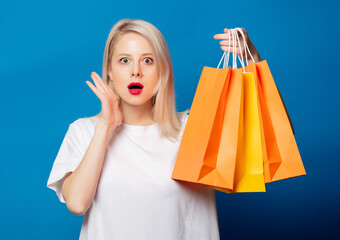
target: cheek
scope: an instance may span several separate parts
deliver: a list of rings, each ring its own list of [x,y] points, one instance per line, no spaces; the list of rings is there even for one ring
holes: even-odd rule
[[[159,77],[158,74],[157,69],[155,68],[151,68],[153,69],[149,69],[148,73],[147,71],[148,77],[149,79],[152,84],[152,85],[156,85]]]
[[[125,74],[121,71],[117,70],[119,71],[116,70],[114,73],[113,78],[113,83],[115,88],[118,89],[119,89],[125,86],[125,82],[124,79],[126,78],[126,74]]]

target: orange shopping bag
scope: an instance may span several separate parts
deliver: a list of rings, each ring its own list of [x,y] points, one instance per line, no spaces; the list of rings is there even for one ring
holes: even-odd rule
[[[298,148],[294,136],[294,130],[289,116],[280,93],[275,83],[270,71],[266,60],[257,63],[253,63],[247,66],[249,71],[256,72],[259,89],[258,90],[260,97],[260,106],[263,117],[267,151],[267,160],[264,164],[265,181],[270,182],[303,175],[306,174]]]
[[[236,126],[228,133],[235,136],[235,140],[231,142],[224,148],[220,148],[219,146],[223,124],[224,111],[229,84],[230,76],[230,69],[221,69],[209,67],[204,67],[201,75],[198,84],[185,129],[183,135],[177,158],[172,175],[172,179],[198,183],[200,180],[202,184],[208,184],[211,180],[217,186],[223,189],[231,189],[233,185],[233,176],[235,161],[237,141],[236,137],[238,129],[238,117],[240,109],[236,106],[231,110],[236,120],[229,119]],[[225,160],[219,172],[215,167],[219,159]]]

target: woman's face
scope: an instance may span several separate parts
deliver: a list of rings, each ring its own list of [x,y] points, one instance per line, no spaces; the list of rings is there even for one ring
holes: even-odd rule
[[[108,75],[113,82],[114,87],[118,95],[120,96],[122,105],[126,104],[133,105],[152,104],[153,91],[158,81],[158,73],[153,50],[148,40],[141,35],[136,33],[127,33],[120,37],[120,38],[115,46],[114,52],[111,61],[111,65],[108,71]],[[127,87],[132,83],[139,83],[143,85],[142,91],[135,90],[131,90]]]

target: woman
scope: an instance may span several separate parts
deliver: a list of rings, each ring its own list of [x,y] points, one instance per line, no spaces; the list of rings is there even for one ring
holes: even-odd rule
[[[56,192],[61,202],[65,202],[70,212],[79,215],[85,214],[79,239],[163,239],[205,239],[219,239],[219,233],[214,190],[190,183],[171,180],[171,175],[186,122],[188,118],[187,111],[176,113],[173,69],[167,44],[159,30],[148,22],[136,19],[122,19],[113,26],[106,43],[102,68],[103,79],[93,71],[91,76],[96,86],[87,80],[86,83],[102,103],[102,111],[94,117],[78,119],[70,124],[52,168],[47,186]],[[221,40],[221,49],[226,51],[233,46],[228,46],[228,28],[225,34],[218,34],[213,37]],[[256,61],[262,61],[246,33],[246,40]],[[237,46],[239,51],[244,51],[243,46]]]

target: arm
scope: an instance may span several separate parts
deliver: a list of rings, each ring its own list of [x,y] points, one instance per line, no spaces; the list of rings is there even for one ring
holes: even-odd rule
[[[87,81],[88,85],[101,101],[102,105],[101,117],[95,128],[95,131],[92,139],[79,165],[73,173],[68,174],[64,181],[62,188],[62,194],[65,200],[68,209],[73,213],[79,215],[83,215],[91,205],[96,193],[98,183],[102,169],[106,150],[111,134],[122,122],[123,116],[121,108],[119,104],[118,98],[111,88],[105,83],[97,73],[93,72],[91,76],[96,85],[95,87],[91,82]]]
[[[94,135],[84,156],[81,162],[74,172],[67,175],[62,186],[62,193],[69,211],[77,215],[83,215],[91,205],[96,193],[98,183],[102,169],[107,145],[111,135],[115,128],[101,121],[99,121],[95,129]]]
[[[263,61],[262,60],[258,52],[252,42],[251,42],[247,34],[246,33],[246,38],[248,37],[248,39],[246,40],[250,51],[252,55],[253,56],[256,63],[261,62],[259,61]],[[248,64],[252,63],[253,62],[251,58],[249,59],[248,60]]]

